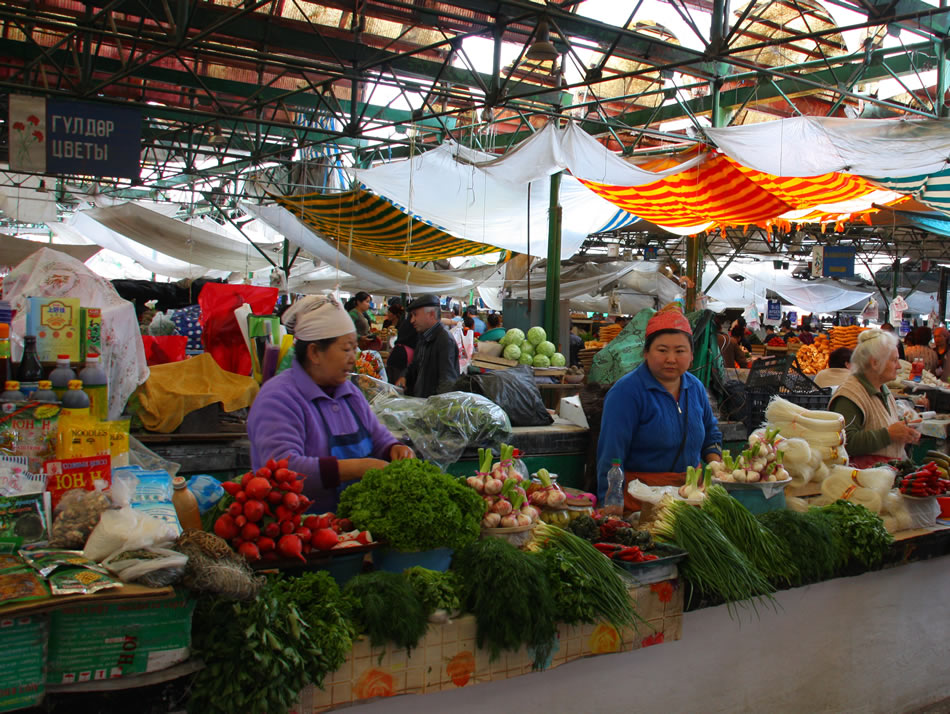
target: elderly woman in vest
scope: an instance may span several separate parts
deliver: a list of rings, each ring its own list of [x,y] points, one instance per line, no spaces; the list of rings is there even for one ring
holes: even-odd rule
[[[830,409],[843,415],[846,426],[846,447],[853,465],[863,467],[879,461],[905,458],[905,444],[919,442],[920,434],[899,418],[895,400],[885,385],[896,378],[899,365],[896,335],[876,329],[862,331],[850,361],[853,374],[839,386],[830,403]]]

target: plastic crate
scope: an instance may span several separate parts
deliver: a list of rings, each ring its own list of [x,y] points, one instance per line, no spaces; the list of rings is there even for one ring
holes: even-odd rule
[[[790,402],[810,410],[827,410],[832,392],[831,388],[822,388],[814,387],[819,391],[810,393],[806,392],[800,392],[776,391],[772,389],[745,389],[749,407],[747,419],[744,423],[750,432],[760,426],[765,420],[765,411],[769,402],[775,394]]]
[[[788,371],[790,362],[794,357],[784,356],[762,357],[751,364],[746,382],[747,388],[759,389],[764,388],[778,389],[782,385]]]
[[[823,388],[818,386],[814,381],[812,377],[804,373],[799,366],[796,360],[791,363],[787,372],[779,389],[780,393],[815,394],[823,394],[830,395],[831,391],[830,388]]]

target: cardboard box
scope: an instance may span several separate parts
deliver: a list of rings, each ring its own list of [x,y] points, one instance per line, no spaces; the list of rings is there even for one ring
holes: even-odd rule
[[[92,354],[102,355],[102,312],[100,308],[88,308],[82,307],[80,310],[81,319],[80,342],[80,360],[84,361],[87,355]]]
[[[0,713],[38,705],[45,692],[44,668],[48,628],[47,618],[43,615],[0,616]]]
[[[590,428],[585,414],[580,402],[580,397],[576,395],[569,397],[565,397],[560,400],[558,412],[560,417],[580,427]]]
[[[165,669],[186,660],[190,653],[191,622],[195,601],[179,590],[173,598],[79,604],[53,612],[50,616],[50,630],[47,681],[56,685],[122,677]]]
[[[80,302],[78,298],[42,297],[29,297],[29,312],[27,316],[26,334],[37,336],[37,350],[40,361],[44,363],[55,363],[59,354],[69,354],[71,361],[80,361],[80,337],[81,327]]]

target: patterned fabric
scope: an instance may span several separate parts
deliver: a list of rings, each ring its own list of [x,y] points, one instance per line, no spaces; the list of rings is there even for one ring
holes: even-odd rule
[[[201,351],[203,349],[202,344],[202,329],[199,322],[200,314],[200,306],[193,305],[182,309],[175,310],[170,319],[176,326],[178,334],[188,337],[187,350]]]
[[[458,238],[430,224],[409,216],[404,210],[385,199],[358,188],[358,190],[343,193],[323,194],[316,193],[299,196],[274,196],[277,202],[325,238],[338,242],[338,249],[345,253],[350,246],[389,258],[407,261],[424,261],[452,257],[484,254],[499,251],[497,247]]]
[[[661,180],[638,186],[614,186],[581,179],[582,183],[602,197],[630,213],[662,226],[680,227],[699,226],[711,221],[720,225],[761,225],[777,219],[786,212],[857,199],[876,190],[874,185],[862,177],[839,173],[832,173],[806,178],[773,176],[740,165],[724,155],[713,153],[702,163]]]

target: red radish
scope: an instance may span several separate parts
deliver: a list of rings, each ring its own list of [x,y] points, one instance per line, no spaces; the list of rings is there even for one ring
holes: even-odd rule
[[[354,540],[349,540],[345,541],[340,541],[333,549],[339,549],[353,547],[361,547],[361,545],[358,541]]]
[[[277,506],[275,510],[276,516],[279,521],[284,521],[288,520],[292,517],[293,513],[282,504]]]
[[[264,533],[268,538],[275,539],[281,535],[281,531],[279,523],[273,522],[264,527]]]
[[[256,541],[260,536],[260,528],[254,523],[248,523],[241,529],[241,536],[244,541]]]
[[[257,541],[257,545],[261,553],[266,553],[275,549],[276,545],[275,541],[269,537],[262,537]]]
[[[249,471],[243,475],[240,484],[242,488],[246,487],[249,481],[254,477],[254,473]]]
[[[337,533],[330,529],[318,529],[313,535],[311,541],[312,545],[321,550],[327,550],[331,549],[338,544],[339,540]]]
[[[291,491],[297,494],[303,493],[304,481],[301,477],[300,479],[293,480],[283,483],[289,483]]]
[[[308,542],[304,541],[306,542],[303,542],[303,550],[304,554],[308,554],[312,552],[312,545]]]
[[[276,483],[276,487],[283,491],[290,491],[290,479],[285,481],[280,481]]]
[[[254,544],[249,542],[244,542],[239,548],[238,552],[248,560],[253,561],[259,560],[261,557],[258,547]]]
[[[295,526],[292,521],[288,520],[280,521],[280,529],[282,534],[287,535],[291,534],[295,531]]]
[[[227,514],[222,514],[216,521],[214,525],[214,533],[225,540],[230,540],[236,536],[238,531],[233,518]]]
[[[270,504],[277,505],[281,504],[283,495],[277,488],[271,490],[267,497],[267,499]]]
[[[234,501],[236,502],[232,502],[228,508],[227,513],[233,518],[234,518],[243,513],[243,507],[241,503]]]
[[[319,528],[327,528],[331,527],[333,518],[332,519],[332,514],[322,514],[316,517],[318,518],[317,527]]]
[[[366,545],[374,542],[374,541],[369,531],[361,531],[357,537],[356,541],[361,544]]]
[[[239,483],[231,481],[226,481],[221,484],[226,493],[232,496],[236,495],[237,492],[241,490],[241,486]]]
[[[301,511],[305,511],[310,508],[313,503],[313,501],[305,496],[298,496],[300,504]]]
[[[260,500],[266,498],[271,489],[271,484],[266,478],[260,477],[252,478],[245,488],[248,498]]]
[[[281,555],[288,558],[298,559],[302,561],[306,561],[302,554],[302,542],[298,536],[290,534],[286,534],[281,537],[277,544],[277,548]]]
[[[250,523],[260,521],[264,514],[264,504],[258,500],[248,500],[244,505],[244,514]]]
[[[289,463],[288,459],[284,458],[277,460],[278,469],[285,469],[289,467]]]
[[[276,461],[272,458],[266,462],[266,468],[271,471],[277,470],[278,466]]]
[[[295,534],[299,536],[304,542],[309,542],[312,536],[312,532],[308,527],[301,526],[295,530]]]
[[[346,531],[353,530],[353,526],[352,521],[348,518],[342,518],[337,521],[341,530]]]
[[[258,477],[265,478],[265,479],[271,476],[271,470],[265,466],[261,466],[254,474]]]
[[[292,511],[296,512],[300,504],[298,496],[295,493],[289,492],[283,495],[283,505]]]
[[[233,548],[238,549],[244,542],[243,538],[239,536],[231,539],[231,544]]]
[[[278,468],[274,474],[275,480],[279,482],[282,481],[286,481],[294,477],[292,472],[285,468]]]
[[[292,521],[295,528],[299,526],[301,521],[301,515],[299,514],[295,514],[291,517],[291,521]]]
[[[235,496],[235,500],[241,503],[245,503],[247,499],[247,495],[243,490],[238,492]]]
[[[234,518],[234,523],[238,528],[242,528],[247,522],[246,516],[242,514]]]

